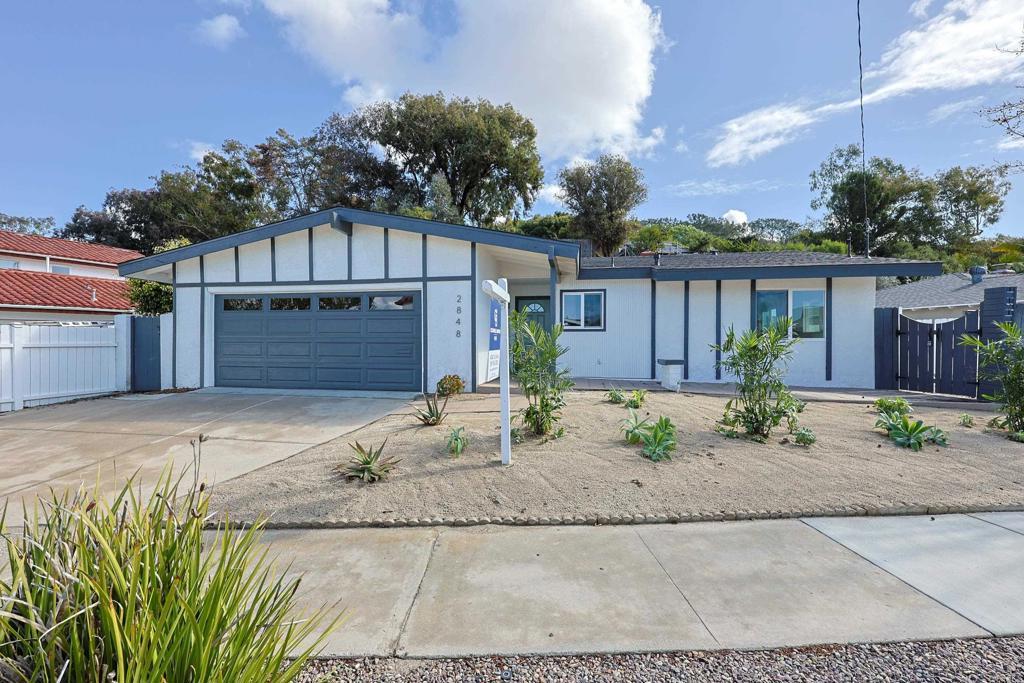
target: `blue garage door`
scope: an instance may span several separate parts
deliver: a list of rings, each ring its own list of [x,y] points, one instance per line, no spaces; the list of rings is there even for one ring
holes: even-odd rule
[[[397,390],[419,390],[422,384],[420,292],[369,292],[351,293],[222,295],[216,297],[215,346],[215,382],[217,386],[235,387]]]

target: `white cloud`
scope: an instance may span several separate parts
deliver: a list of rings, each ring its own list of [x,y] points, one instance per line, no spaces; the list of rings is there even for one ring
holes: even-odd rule
[[[949,0],[934,17],[903,33],[889,44],[878,63],[872,66],[864,76],[869,86],[865,96],[865,104],[880,102],[891,98],[929,90],[957,90],[980,85],[1011,81],[1024,71],[1024,62],[1011,53],[997,48],[1016,45],[1024,15],[1019,0]],[[783,103],[767,106],[727,121],[720,126],[717,139],[705,158],[712,167],[740,164],[757,158],[796,139],[808,126],[837,113],[856,108],[857,99],[849,99],[815,106],[799,103]]]
[[[996,148],[1003,151],[1007,151],[1024,149],[1024,137],[1016,136],[1011,137],[1005,136],[997,142]]]
[[[922,19],[927,17],[928,10],[933,1],[934,0],[915,0],[911,5],[908,11],[914,16]]]
[[[731,209],[722,214],[721,218],[727,222],[735,224],[745,224],[749,222],[747,213],[736,209]]]
[[[538,200],[560,207],[564,207],[564,194],[561,188],[558,184],[544,184],[538,194]]]
[[[673,149],[678,153],[684,154],[688,152],[690,148],[685,138],[685,126],[679,126],[677,130],[677,135],[678,139]]]
[[[214,17],[201,21],[196,29],[196,37],[203,42],[219,49],[226,49],[235,41],[244,36],[245,32],[238,19],[234,15],[223,13]]]
[[[664,141],[664,128],[642,129],[643,108],[652,91],[656,53],[666,45],[659,13],[641,0],[611,0],[600,4],[585,0],[491,0],[453,0],[453,32],[439,35],[424,23],[418,3],[383,0],[262,0],[269,11],[283,22],[289,42],[345,88],[345,102],[356,105],[382,97],[393,97],[405,91],[448,93],[510,103],[535,121],[542,152],[558,159],[604,151],[647,155]]]
[[[187,144],[189,157],[195,162],[201,162],[207,153],[217,150],[215,146],[209,143],[191,140]]]
[[[971,112],[975,111],[980,107],[984,100],[983,95],[962,100],[952,102],[933,108],[928,114],[928,122],[933,123],[940,122],[965,112]]]
[[[669,186],[668,190],[676,196],[685,197],[728,195],[743,193],[773,191],[786,186],[786,184],[765,179],[761,179],[750,181],[731,182],[717,179],[707,180],[684,180]]]
[[[219,4],[237,9],[246,12],[250,11],[252,7],[252,0],[216,0]]]

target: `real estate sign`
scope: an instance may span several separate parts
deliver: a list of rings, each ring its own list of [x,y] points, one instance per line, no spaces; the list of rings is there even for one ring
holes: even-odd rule
[[[501,303],[491,298],[490,303],[489,330],[489,341],[485,382],[489,382],[499,377],[500,359],[501,321]]]

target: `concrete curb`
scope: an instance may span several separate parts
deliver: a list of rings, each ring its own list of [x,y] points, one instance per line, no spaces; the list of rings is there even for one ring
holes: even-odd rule
[[[893,516],[922,515],[961,514],[992,512],[1024,512],[1024,502],[991,505],[937,504],[906,504],[887,506],[872,506],[854,505],[818,508],[796,508],[772,510],[742,510],[726,512],[692,512],[649,514],[601,514],[550,516],[500,516],[396,518],[350,518],[304,521],[279,521],[269,520],[262,526],[268,530],[435,527],[440,526],[457,527],[491,525],[521,526],[596,526],[638,524],[670,524],[695,522],[788,519],[811,517]],[[233,528],[246,528],[252,526],[252,522],[227,520],[227,525]],[[207,528],[217,528],[225,522],[207,522]]]

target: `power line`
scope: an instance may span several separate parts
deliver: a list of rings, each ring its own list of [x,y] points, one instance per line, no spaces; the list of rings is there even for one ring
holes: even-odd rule
[[[861,0],[857,0],[856,4],[857,14],[857,33],[859,80],[859,103],[861,140],[862,184],[864,219],[865,247],[865,255],[870,259],[870,233],[868,219],[867,184],[866,165],[866,141],[864,115],[864,91],[863,82],[864,78],[863,59],[863,51],[861,33],[862,29],[861,12]]]

